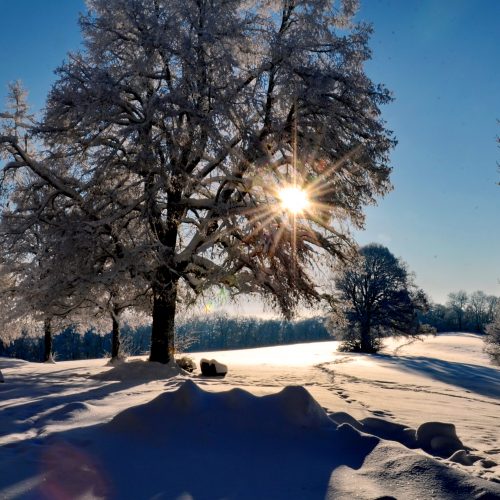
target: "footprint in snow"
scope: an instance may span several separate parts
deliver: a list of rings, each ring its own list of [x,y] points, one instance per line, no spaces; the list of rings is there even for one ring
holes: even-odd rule
[[[394,418],[394,414],[388,411],[380,410],[371,410],[371,413],[376,416],[379,417],[385,417]]]
[[[493,449],[485,450],[485,453],[492,454],[496,454],[500,453],[500,448],[491,448]]]

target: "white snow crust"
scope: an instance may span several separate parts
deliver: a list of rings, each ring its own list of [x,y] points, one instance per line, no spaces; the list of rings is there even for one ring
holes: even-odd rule
[[[193,355],[197,359],[212,356],[230,367],[225,379],[213,379],[187,374],[172,363],[166,366],[135,359],[108,367],[104,359],[41,364],[2,358],[0,364],[6,382],[0,386],[0,498],[233,499],[359,499],[394,498],[402,500],[424,499],[500,499],[500,446],[498,433],[500,369],[491,366],[483,355],[480,336],[458,334],[433,337],[404,346],[394,340],[379,357],[336,353],[337,342],[328,342]]]

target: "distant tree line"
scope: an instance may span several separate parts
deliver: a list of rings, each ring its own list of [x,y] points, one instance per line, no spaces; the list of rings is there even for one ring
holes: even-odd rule
[[[447,304],[430,303],[426,311],[419,312],[419,319],[422,323],[427,324],[435,328],[439,332],[444,332],[451,331],[485,333],[487,325],[494,321],[495,315],[495,310],[500,301],[498,297],[486,294],[482,291],[478,291],[468,294],[465,291],[461,290],[449,294]]]
[[[176,327],[176,351],[181,352],[192,352],[239,349],[313,341],[319,341],[343,338],[340,330],[331,322],[331,317],[315,317],[298,321],[285,321],[278,319],[241,318],[215,314],[210,316],[198,316],[182,322]],[[464,291],[449,293],[447,304],[429,303],[425,311],[417,311],[419,323],[434,328],[439,332],[457,331],[485,333],[495,320],[495,309],[500,310],[500,298],[479,291],[468,294]],[[55,360],[69,360],[104,358],[112,355],[112,332],[104,333],[91,329],[82,334],[75,327],[69,327],[54,336],[53,349]],[[0,356],[17,358],[29,361],[44,361],[44,337],[34,336],[25,331],[11,342],[0,342]],[[151,325],[133,326],[125,324],[122,329],[121,339],[123,350],[126,355],[143,355],[149,353],[151,329]],[[496,349],[495,354],[498,359],[498,347],[493,343],[489,350]]]
[[[231,349],[238,349],[312,341],[331,340],[331,336],[325,327],[323,318],[316,317],[299,321],[284,321],[277,319],[264,320],[255,318],[241,318],[222,315],[215,315],[208,317],[198,317],[184,322],[177,326],[176,337],[177,344],[176,349],[180,352],[190,352]],[[112,348],[112,333],[102,334],[93,330],[80,334],[76,329],[69,327],[53,337],[53,350],[55,359],[60,361],[69,360],[102,358],[111,356]],[[7,344],[0,343],[0,356],[13,357],[30,361],[42,361],[44,357],[44,337],[34,337],[25,332]],[[124,324],[121,335],[122,349],[130,356],[148,354],[150,346],[151,326],[143,326],[134,328]]]
[[[325,325],[324,318],[317,317],[296,321],[285,321],[277,319],[264,320],[253,318],[242,318],[223,316],[214,316],[208,319],[200,318],[185,323],[177,328],[177,337],[180,345],[185,344],[185,352],[191,352],[213,350],[238,349],[295,343],[309,341],[331,340],[332,338]]]

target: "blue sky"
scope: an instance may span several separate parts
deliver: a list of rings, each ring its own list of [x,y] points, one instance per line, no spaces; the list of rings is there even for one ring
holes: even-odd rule
[[[495,137],[500,134],[500,50],[498,40],[500,12],[500,0],[363,0],[357,18],[374,24],[374,34],[371,41],[373,57],[367,66],[367,72],[374,81],[383,83],[394,93],[395,101],[383,109],[383,115],[399,142],[392,155],[394,190],[374,207],[368,207],[366,230],[355,234],[361,244],[375,241],[385,244],[398,256],[402,257],[416,275],[417,282],[436,301],[445,301],[448,293],[462,288],[470,292],[479,289],[500,296],[500,187],[495,184],[500,178],[497,166],[500,156]],[[85,6],[81,0],[0,0],[0,90],[5,94],[8,81],[21,79],[30,92],[30,103],[39,110],[55,77],[53,71],[63,60],[67,51],[77,49],[81,40],[76,19]]]
[[[494,139],[500,133],[500,55],[499,35],[500,3],[496,0],[365,0],[358,18],[373,22],[375,31],[371,43],[374,57],[367,67],[368,74],[376,81],[385,83],[394,93],[395,101],[384,109],[384,116],[399,142],[392,155],[394,191],[381,201],[377,207],[368,209],[366,231],[357,236],[361,243],[376,241],[386,244],[397,255],[403,257],[416,274],[418,283],[437,301],[444,301],[448,292],[462,288],[471,291],[479,289],[500,296],[500,186],[494,184],[500,180],[497,164],[500,160],[500,151]]]

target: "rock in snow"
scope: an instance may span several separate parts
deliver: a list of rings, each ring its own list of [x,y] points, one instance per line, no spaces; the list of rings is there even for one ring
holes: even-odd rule
[[[107,366],[111,366],[111,369],[101,373],[92,376],[93,379],[105,381],[109,380],[126,381],[139,381],[156,380],[162,378],[170,378],[179,375],[181,371],[173,359],[166,364],[141,360],[134,360],[128,361],[121,359],[116,359],[111,364],[108,362]]]
[[[203,376],[219,376],[224,377],[227,373],[228,369],[226,365],[218,362],[214,359],[208,360],[203,357],[200,361],[200,368]]]

